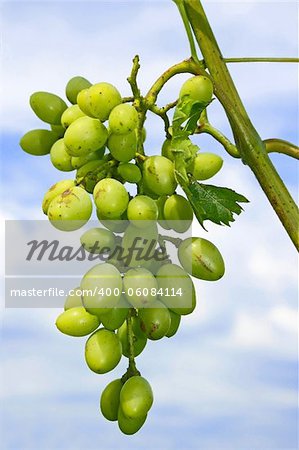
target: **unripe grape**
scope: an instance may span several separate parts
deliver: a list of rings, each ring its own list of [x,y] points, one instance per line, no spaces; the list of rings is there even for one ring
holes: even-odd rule
[[[97,118],[103,122],[107,120],[111,111],[118,105],[122,102],[121,96],[119,92],[111,83],[102,82],[94,85],[89,88],[89,97],[90,111],[93,116]]]
[[[37,130],[32,130],[23,135],[20,141],[20,145],[23,150],[27,153],[36,156],[42,156],[50,153],[51,148],[53,144],[57,141],[58,137],[56,133],[52,131],[40,129],[35,129]]]
[[[105,178],[107,173],[105,161],[101,160],[92,160],[83,165],[77,170],[76,177],[77,182],[84,186],[85,190],[90,193],[92,193],[96,185],[101,179]]]
[[[109,116],[109,127],[112,133],[119,134],[126,134],[135,131],[138,124],[138,114],[134,106],[127,104],[119,104],[112,110]]]
[[[65,128],[61,125],[59,125],[51,124],[50,126],[52,131],[56,133],[57,134],[57,138],[61,138],[63,137],[65,132]]]
[[[121,350],[121,344],[117,335],[112,331],[101,328],[91,335],[88,339],[86,343],[85,350],[85,359],[87,364],[90,369],[96,373],[101,374],[106,373],[114,369],[118,364],[120,360],[122,355]]]
[[[139,314],[141,324],[141,328],[145,333],[148,338],[152,340],[156,340],[160,339],[166,335],[169,330],[171,323],[171,319],[169,311],[167,307],[160,301],[156,300],[148,308],[140,309]]]
[[[185,315],[192,313],[196,305],[196,292],[192,281],[190,277],[183,268],[175,264],[165,264],[160,267],[156,274],[156,277],[160,293],[159,298],[169,309],[178,314]]]
[[[66,103],[58,96],[54,94],[40,91],[33,93],[30,97],[30,105],[37,117],[47,123],[61,125],[61,116],[63,112],[67,109]]]
[[[91,253],[97,253],[95,254],[106,253],[110,253],[114,249],[115,245],[115,238],[114,234],[110,231],[102,228],[91,228],[82,235],[80,239],[81,244],[84,248],[86,250]]]
[[[110,309],[116,306],[119,302],[122,291],[122,278],[120,273],[116,267],[108,263],[100,263],[91,268],[84,276],[81,281],[80,287],[82,291],[83,303],[87,311],[98,316],[101,321],[101,314],[108,313]]]
[[[86,88],[84,89],[78,93],[77,98],[77,103],[80,109],[88,116],[94,118],[93,114],[91,112],[90,105],[90,101],[89,88]]]
[[[197,278],[209,281],[215,281],[220,279],[224,275],[225,267],[223,259],[219,251],[215,245],[209,241],[205,239],[197,237],[193,237],[184,240],[180,245],[178,251],[179,260],[181,264],[187,272]]]
[[[126,298],[135,308],[150,307],[152,303],[156,300],[156,295],[155,291],[157,290],[158,286],[157,280],[151,272],[143,267],[139,267],[128,270],[125,274],[123,280],[123,286]]]
[[[98,210],[96,212],[98,218],[102,225],[103,225],[110,230],[116,233],[123,233],[127,227],[129,223],[126,217],[126,213],[123,213],[123,215],[119,217],[114,219],[110,219],[108,218]]]
[[[219,156],[215,154],[211,153],[198,153],[192,163],[187,167],[187,171],[193,175],[195,179],[200,180],[205,180],[210,178],[214,176],[218,172],[219,172],[223,164],[223,159]]]
[[[117,334],[119,338],[122,345],[122,353],[127,359],[130,355],[130,348],[128,340],[127,322],[123,322],[123,323],[119,329],[118,328]],[[144,349],[147,343],[147,338],[145,334],[138,334],[135,332],[135,328],[133,325],[133,349],[134,357],[135,357],[139,356]],[[138,326],[140,326],[139,318],[134,318],[138,322]]]
[[[158,238],[158,229],[156,223],[150,222],[150,226],[146,228],[140,229],[131,224],[127,227],[124,233],[122,241],[123,254],[128,257],[125,261],[126,265],[130,267],[135,267],[142,266],[148,268],[152,263],[155,258],[155,250]]]
[[[140,376],[133,376],[126,381],[121,390],[120,395],[120,406],[123,412],[126,417],[135,419],[143,417],[147,414],[151,407],[153,403],[153,393],[150,385],[146,379]]]
[[[141,171],[137,165],[130,163],[123,163],[118,166],[117,171],[117,172],[125,182],[134,183],[139,183],[142,177]]]
[[[119,134],[111,133],[108,139],[107,145],[113,157],[117,160],[121,162],[128,162],[134,158],[136,154],[137,150],[137,139],[135,130],[131,131],[131,132],[123,134]]]
[[[99,324],[99,321],[97,317],[87,312],[84,307],[74,307],[65,311],[57,317],[56,324],[57,328],[63,333],[70,336],[79,337],[88,335],[98,328]]]
[[[65,139],[61,138],[53,144],[53,145],[50,152],[50,158],[53,165],[56,169],[63,171],[70,171],[74,170],[74,169],[71,162],[71,156],[67,153],[65,145],[64,140]]]
[[[61,117],[61,123],[64,128],[68,128],[70,124],[74,122],[77,119],[81,117],[85,116],[85,114],[76,103],[66,109],[63,113]]]
[[[105,178],[97,183],[94,189],[93,194],[95,203],[97,208],[99,212],[110,218],[118,218],[127,208],[129,200],[129,196],[124,186],[118,181],[114,179],[110,178]]]
[[[92,211],[92,203],[89,196],[85,190],[76,186],[68,189],[54,198],[49,205],[47,213],[50,221],[55,227],[63,231],[72,231],[77,229],[84,225],[90,218]]]
[[[82,300],[81,291],[80,287],[76,287],[78,288],[73,289],[72,296],[70,293],[67,297],[65,301],[64,308],[65,312],[66,311],[72,308],[81,307],[83,306]]]
[[[125,299],[122,295],[117,305],[101,316],[101,321],[104,327],[109,330],[116,330],[122,326],[122,325],[125,321],[128,314],[129,309],[129,305],[127,301]]]
[[[68,82],[65,90],[67,99],[74,105],[77,101],[77,97],[79,93],[80,92],[84,89],[88,88],[92,85],[91,84],[88,80],[83,77],[79,76],[74,76],[76,77],[71,78]]]
[[[121,379],[115,379],[106,386],[102,393],[100,400],[100,409],[103,415],[107,420],[112,421],[116,421],[118,417],[118,411],[120,403],[120,392],[122,388],[123,384]]]
[[[171,323],[168,331],[165,336],[169,338],[175,335],[179,327],[181,320],[181,315],[177,314],[174,312],[170,310],[169,310],[171,321]]]
[[[164,214],[164,206],[166,201],[168,197],[166,195],[162,195],[164,196],[160,196],[156,201],[155,199],[158,209],[158,222],[163,228],[167,230],[171,229],[166,220]]]
[[[104,146],[106,142],[108,136],[108,132],[106,128],[99,120],[85,116],[79,118],[72,123],[67,129],[64,136],[65,144],[67,148],[68,153],[72,156],[82,156],[96,151]]]
[[[144,180],[146,184],[155,194],[160,195],[168,195],[173,194],[177,186],[174,174],[174,166],[172,162],[168,159],[162,156],[152,156],[147,158],[143,165],[143,174]]]
[[[205,76],[199,75],[198,76],[194,76],[188,79],[182,86],[179,95],[180,99],[184,96],[188,96],[191,100],[200,102],[204,104],[208,104],[211,100],[213,95],[213,84],[209,78]]]
[[[144,195],[138,195],[129,202],[127,210],[127,214],[128,218],[136,227],[141,228],[145,228],[149,226],[149,221],[156,221],[158,218],[158,207],[155,201],[149,197]]]
[[[174,194],[165,201],[164,208],[164,217],[170,227],[174,230],[179,233],[183,233],[189,229],[191,225],[193,217],[193,211],[190,204],[186,198],[178,194]]]
[[[163,144],[162,147],[161,152],[162,156],[163,156],[171,160],[172,161],[174,161],[175,158],[174,157],[171,148],[171,139],[166,139]]]
[[[89,153],[86,155],[74,157],[73,155],[71,158],[71,162],[74,169],[78,169],[86,164],[91,161],[96,161],[101,160],[105,152],[105,146],[103,146],[103,147],[96,151],[91,153]]]
[[[143,416],[145,417],[140,417],[132,419],[125,416],[121,408],[122,407],[119,407],[118,414],[118,424],[119,428],[122,432],[123,433],[127,435],[132,435],[138,432],[145,422],[146,420],[147,415]]]
[[[62,180],[58,182],[51,186],[44,196],[42,204],[42,209],[45,215],[46,214],[47,214],[49,206],[52,200],[57,196],[61,194],[65,191],[66,191],[75,186],[75,184],[74,180]]]

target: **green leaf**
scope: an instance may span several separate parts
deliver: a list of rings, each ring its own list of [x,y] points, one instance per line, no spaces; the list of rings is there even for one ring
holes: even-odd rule
[[[231,189],[217,186],[198,183],[196,180],[192,180],[188,185],[182,185],[183,188],[190,202],[196,216],[199,222],[204,228],[203,223],[205,220],[209,220],[217,224],[230,226],[230,222],[235,221],[233,214],[239,215],[243,209],[239,203],[246,203],[249,201],[242,195],[237,193]]]
[[[193,134],[197,126],[197,123],[203,111],[209,104],[201,102],[192,100],[187,94],[181,98],[179,100],[175,110],[172,124],[173,132],[173,137],[179,136],[187,138],[189,135]],[[186,122],[185,126],[182,129],[182,125]]]

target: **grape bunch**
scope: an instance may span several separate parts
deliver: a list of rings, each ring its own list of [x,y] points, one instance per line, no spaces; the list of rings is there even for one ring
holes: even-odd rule
[[[193,312],[196,305],[196,291],[191,277],[209,281],[219,280],[224,274],[224,262],[218,249],[212,242],[200,237],[174,238],[160,235],[160,228],[182,235],[191,228],[194,210],[187,198],[177,191],[179,183],[178,162],[183,164],[186,176],[196,180],[208,180],[222,168],[222,159],[215,154],[189,151],[182,157],[182,152],[174,142],[173,129],[169,126],[159,155],[147,156],[143,150],[146,144],[145,117],[139,99],[122,97],[116,87],[106,82],[93,84],[78,75],[66,84],[66,96],[71,105],[56,95],[48,92],[36,92],[30,96],[30,106],[39,119],[50,125],[50,129],[32,129],[21,138],[20,145],[25,152],[38,156],[50,154],[50,161],[55,168],[63,172],[76,171],[74,177],[60,180],[47,191],[42,202],[42,210],[56,229],[69,232],[79,229],[90,220],[94,204],[99,226],[88,230],[80,236],[83,249],[92,254],[107,254],[106,261],[95,265],[83,276],[81,283],[65,301],[64,312],[57,317],[56,326],[63,334],[79,337],[88,336],[85,347],[85,359],[88,366],[94,373],[101,374],[112,371],[124,356],[128,361],[128,368],[123,376],[110,382],[103,391],[100,400],[100,409],[106,420],[117,421],[121,431],[126,434],[134,434],[141,428],[153,403],[153,394],[150,384],[138,371],[135,360],[146,347],[147,342],[174,336],[179,328],[182,317]],[[208,106],[213,96],[213,86],[209,78],[200,75],[189,78],[183,85],[178,99],[191,100]],[[174,263],[167,253],[166,248],[170,241],[177,249],[178,263]],[[137,238],[141,244],[138,252],[130,252]]]

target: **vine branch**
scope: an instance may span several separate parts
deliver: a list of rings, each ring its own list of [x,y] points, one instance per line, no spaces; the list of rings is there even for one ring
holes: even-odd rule
[[[228,70],[200,0],[185,0],[184,3],[187,15],[197,41],[214,84],[214,93],[222,105],[225,111],[233,131],[235,141],[241,157],[244,163],[247,164],[254,174],[283,225],[296,248],[299,249],[299,236],[298,232],[299,216],[299,211],[297,206],[277,172],[267,153],[265,145],[251,122]]]

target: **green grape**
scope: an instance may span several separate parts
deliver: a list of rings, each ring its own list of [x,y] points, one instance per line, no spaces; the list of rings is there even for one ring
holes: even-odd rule
[[[88,88],[92,85],[91,84],[88,80],[83,77],[79,76],[75,76],[68,81],[65,91],[67,99],[74,105],[77,101],[77,97],[79,93],[80,92],[84,89]]]
[[[156,300],[156,293],[158,286],[157,280],[154,276],[150,271],[143,267],[137,267],[129,270],[125,273],[123,280],[123,284],[124,290],[126,297],[130,304],[136,308],[151,307],[152,303]]]
[[[56,169],[63,171],[70,171],[74,170],[74,169],[71,162],[71,156],[67,153],[65,145],[64,140],[65,139],[61,138],[53,144],[53,145],[50,152],[50,158],[53,165]]]
[[[61,123],[64,128],[68,128],[71,123],[72,123],[77,119],[85,116],[85,114],[76,103],[66,109],[63,113],[61,117]]]
[[[196,305],[196,292],[192,280],[182,267],[174,264],[165,264],[157,271],[156,276],[158,284],[160,300],[172,311],[181,315],[186,315],[192,313]]]
[[[122,102],[121,96],[119,92],[111,83],[102,82],[94,85],[89,88],[89,108],[92,115],[97,118],[103,122],[107,120],[111,111],[118,105]]]
[[[144,143],[146,139],[147,133],[145,128],[144,127],[142,128],[141,139],[142,143]],[[136,136],[138,136],[138,129],[135,129]]]
[[[109,136],[107,145],[113,157],[117,160],[121,162],[128,162],[134,158],[136,154],[137,150],[137,139],[135,130],[125,134],[119,134],[111,133]]]
[[[108,229],[116,233],[123,233],[127,227],[129,222],[128,221],[126,217],[126,212],[121,216],[117,218],[113,219],[108,218],[98,210],[96,212],[98,218],[102,225],[103,225]]]
[[[119,407],[118,414],[118,424],[119,428],[122,432],[123,433],[127,435],[132,435],[139,431],[145,422],[147,417],[147,416],[135,418],[133,419],[126,417],[122,411],[121,407]]]
[[[118,364],[121,358],[122,354],[122,350],[120,341],[117,335],[112,331],[107,330],[103,328],[100,328],[89,337],[86,343],[85,350],[85,359],[87,364],[90,369],[96,373],[101,374],[106,373],[114,369]]]
[[[83,305],[82,300],[81,291],[80,287],[76,287],[78,288],[73,289],[72,296],[70,293],[67,297],[65,301],[64,308],[65,312],[66,311],[72,308],[78,307],[82,307]]]
[[[92,193],[98,181],[106,177],[107,171],[107,167],[105,161],[101,160],[93,160],[83,165],[77,170],[76,177],[77,182],[84,186],[85,190],[90,193]]]
[[[123,236],[122,242],[123,256],[125,260],[126,265],[130,267],[136,267],[141,266],[148,268],[152,263],[155,258],[155,248],[157,243],[158,237],[158,229],[156,223],[150,221],[150,226],[146,228],[140,229],[131,224],[127,226]]]
[[[141,171],[137,165],[130,163],[123,163],[118,166],[117,170],[118,176],[119,174],[124,181],[124,182],[135,183],[139,183],[142,177]]]
[[[188,79],[182,86],[179,95],[180,98],[187,96],[194,101],[197,101],[202,103],[207,104],[212,100],[213,92],[213,84],[208,77],[200,75],[194,76]]]
[[[135,326],[133,324],[133,347],[134,357],[136,357],[140,355],[144,349],[147,343],[147,338],[145,334],[138,334],[135,332],[136,322],[140,320],[136,317]],[[118,330],[117,333],[118,336],[122,345],[122,353],[125,357],[129,358],[130,352],[130,348],[128,338],[127,324],[125,321]],[[140,322],[138,322],[138,326],[140,327]]]
[[[192,223],[193,216],[193,212],[192,208],[190,204],[186,198],[178,194],[174,194],[165,201],[164,208],[164,217],[170,227],[174,230],[179,233],[183,233],[189,229]]]
[[[135,419],[138,418],[143,417],[147,414],[151,407],[153,403],[153,393],[150,385],[148,381],[144,378],[140,376],[133,376],[126,381],[121,390],[120,395],[120,406],[123,412],[126,417]]]
[[[70,336],[79,337],[88,335],[97,329],[99,325],[99,321],[97,317],[87,312],[83,306],[79,307],[74,307],[65,311],[57,317],[56,324],[57,328],[63,333]]]
[[[166,201],[168,197],[166,195],[162,195],[164,196],[160,196],[156,201],[155,199],[158,209],[158,222],[163,228],[167,230],[171,229],[171,228],[167,222],[164,215],[164,206]]]
[[[120,104],[115,106],[111,112],[109,116],[109,126],[111,133],[118,134],[126,134],[130,132],[134,132],[138,124],[138,114],[134,106],[127,104]]]
[[[200,180],[205,180],[210,178],[214,176],[222,167],[223,163],[223,159],[219,156],[215,154],[211,153],[198,153],[192,163],[187,167],[188,172],[189,172],[193,175],[195,179]]]
[[[184,240],[180,245],[178,251],[179,260],[181,264],[187,272],[197,278],[209,281],[215,281],[220,279],[224,275],[225,269],[224,262],[220,252],[214,244],[205,239],[197,237],[193,237]]]
[[[171,149],[171,143],[172,143],[171,139],[166,139],[163,144],[162,147],[161,152],[162,156],[163,156],[171,160],[172,161],[176,160],[175,159]]]
[[[51,124],[50,126],[52,131],[56,133],[57,134],[57,138],[61,138],[63,137],[65,132],[65,128],[61,125],[59,125]]]
[[[91,228],[84,233],[80,238],[81,244],[84,248],[86,250],[91,253],[97,253],[95,254],[106,253],[111,253],[115,246],[115,238],[114,234],[110,231],[102,228]]]
[[[87,192],[81,188],[76,186],[70,188],[53,198],[53,199],[49,205],[47,213],[49,219],[55,227],[63,231],[73,231],[83,226],[90,218],[92,211],[92,202]]]
[[[30,106],[37,116],[39,118],[43,121],[47,123],[59,125],[61,124],[61,118],[62,114],[67,108],[66,103],[58,96],[54,94],[40,91],[33,93],[30,97]]]
[[[77,103],[80,109],[87,115],[91,117],[94,117],[90,109],[90,101],[89,88],[86,88],[84,89],[78,93],[77,98]]]
[[[67,179],[69,180],[62,180],[58,182],[51,186],[44,196],[42,204],[42,209],[45,215],[46,214],[47,214],[49,206],[52,200],[57,196],[61,194],[65,191],[67,191],[71,188],[75,186],[75,184],[74,180]]]
[[[139,315],[141,324],[141,328],[145,333],[148,338],[152,340],[156,340],[160,339],[166,335],[169,330],[171,323],[171,317],[168,308],[160,301],[156,300],[150,307],[139,310]]]
[[[108,132],[105,126],[98,120],[85,116],[79,118],[72,123],[66,130],[64,138],[68,153],[72,156],[82,156],[96,151],[105,145],[108,136]]]
[[[118,412],[120,401],[120,392],[122,388],[123,384],[121,379],[115,379],[106,386],[102,393],[100,400],[100,409],[103,415],[107,420],[112,421],[117,421],[118,416]]]
[[[169,310],[171,321],[171,323],[168,331],[165,336],[169,338],[175,335],[178,330],[181,320],[181,315],[177,314],[170,310]]]
[[[151,191],[158,195],[168,195],[173,194],[177,186],[174,174],[174,166],[172,162],[168,159],[162,156],[152,156],[147,158],[143,165],[143,173],[144,181]]]
[[[121,327],[124,322],[125,321],[128,314],[129,309],[129,305],[123,296],[121,296],[120,300],[117,305],[113,308],[109,309],[109,311],[101,316],[101,320],[103,325],[106,329],[111,330],[111,331],[116,330]]]
[[[105,146],[103,146],[103,147],[96,151],[88,154],[86,155],[80,156],[74,157],[76,156],[71,157],[71,162],[74,169],[78,169],[86,164],[91,161],[96,161],[101,160],[104,155],[105,151]]]
[[[53,144],[57,141],[58,137],[56,133],[52,131],[40,129],[35,129],[37,130],[32,130],[23,135],[20,141],[20,145],[23,150],[27,153],[36,156],[42,156],[50,153],[51,148]]]
[[[122,291],[122,278],[120,273],[116,267],[108,263],[100,263],[91,268],[84,276],[81,281],[80,287],[81,287],[83,299],[83,303],[87,311],[98,316],[101,321],[101,315],[109,312],[109,310],[118,304]]]
[[[103,214],[108,218],[112,219],[114,218],[118,218],[127,208],[129,200],[129,196],[124,186],[118,181],[114,179],[110,178],[105,178],[98,182],[95,187],[93,193],[94,201],[99,212]]]
[[[127,210],[127,214],[128,218],[134,225],[139,228],[145,228],[150,225],[149,221],[156,221],[158,218],[158,207],[155,201],[151,198],[147,196],[143,195],[138,195],[129,202]]]

